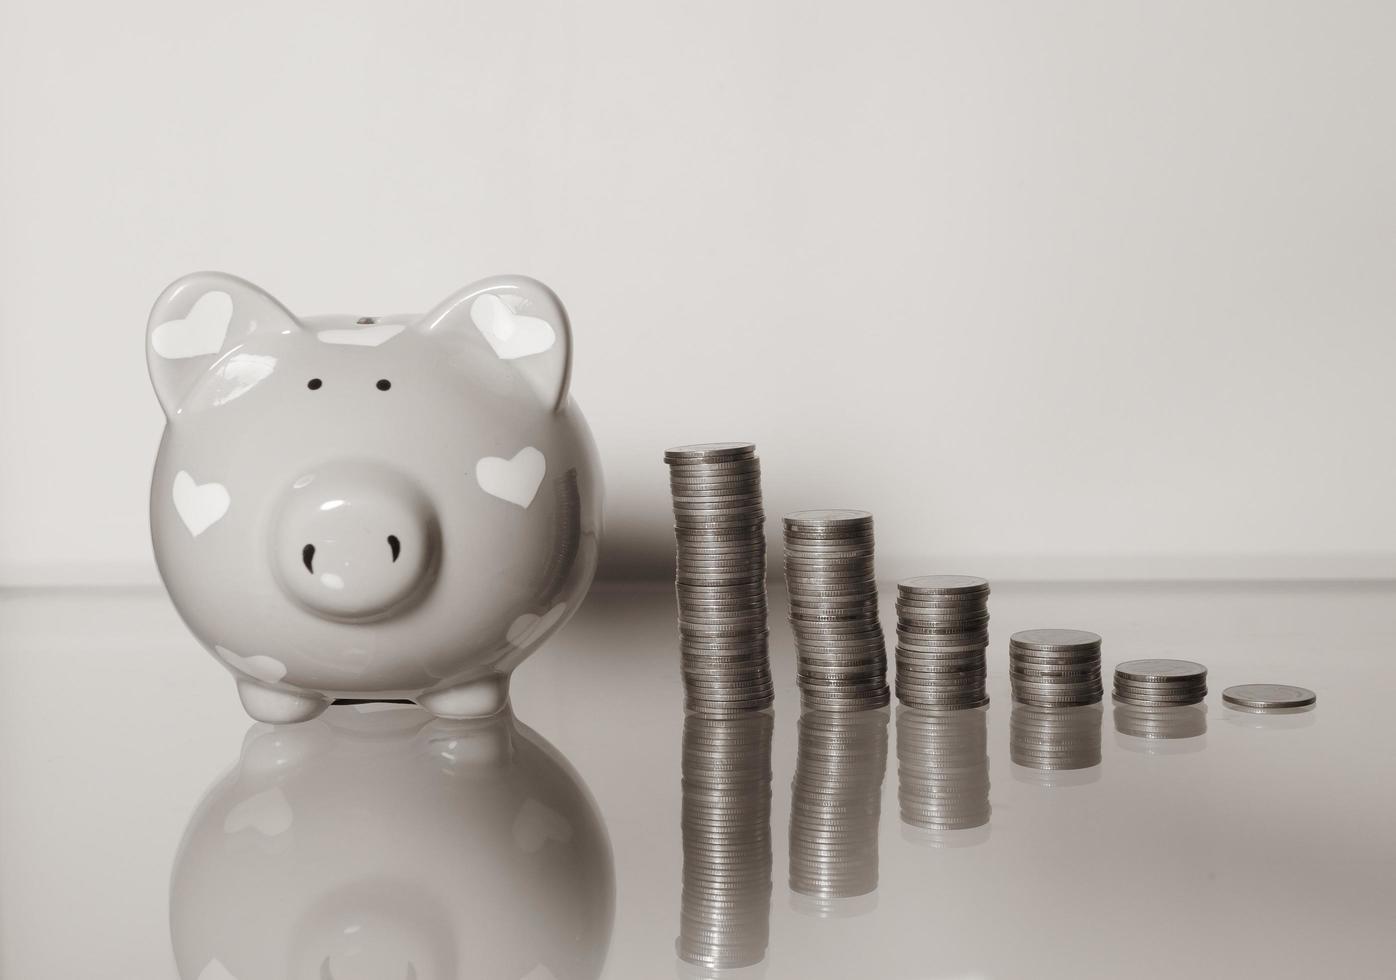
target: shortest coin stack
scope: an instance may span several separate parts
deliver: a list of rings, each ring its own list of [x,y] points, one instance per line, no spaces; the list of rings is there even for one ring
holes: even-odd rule
[[[1206,698],[1207,692],[1207,670],[1205,666],[1191,661],[1161,659],[1145,659],[1125,662],[1117,666],[1114,675],[1114,696],[1116,700],[1132,705],[1165,707],[1197,704]]]
[[[985,579],[963,575],[927,575],[898,582],[897,612],[896,693],[902,704],[920,708],[950,709],[975,708],[989,703],[985,687],[989,584]]]
[[[1050,707],[1085,705],[1099,703],[1104,695],[1100,671],[1102,639],[1099,635],[1086,631],[1067,629],[1034,629],[1014,633],[1010,640],[1010,681],[1015,701],[1023,704]]]

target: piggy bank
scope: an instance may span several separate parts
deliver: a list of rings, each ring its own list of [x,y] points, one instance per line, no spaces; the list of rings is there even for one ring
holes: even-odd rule
[[[569,392],[571,337],[567,315],[557,297],[541,283],[517,275],[487,279],[466,287],[425,315],[347,315],[296,317],[264,290],[225,273],[196,273],[171,284],[155,303],[146,334],[151,379],[167,421],[153,472],[150,515],[156,564],[176,608],[197,639],[233,674],[243,706],[254,719],[281,724],[311,719],[335,699],[411,699],[441,718],[481,717],[499,711],[507,701],[510,671],[574,613],[595,575],[601,511],[601,481],[593,439]]]
[[[193,814],[174,860],[170,886],[170,935],[181,980],[511,980],[591,980],[601,972],[612,929],[615,898],[614,865],[603,819],[580,777],[556,750],[506,710],[484,719],[438,720],[413,705],[336,706],[308,725],[251,726],[237,765],[210,790]]]

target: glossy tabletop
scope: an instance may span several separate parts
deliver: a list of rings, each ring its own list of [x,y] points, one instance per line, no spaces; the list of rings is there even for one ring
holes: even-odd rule
[[[620,977],[1388,977],[1396,918],[1396,586],[1362,585],[995,585],[991,600],[990,707],[943,717],[893,708],[840,719],[800,714],[782,593],[771,593],[775,711],[727,723],[684,717],[672,591],[662,586],[598,587],[574,622],[515,673],[511,717],[471,727],[433,722],[411,706],[339,706],[309,726],[256,727],[241,713],[230,677],[188,634],[161,592],[13,592],[0,594],[0,977],[261,980]],[[1103,670],[1137,657],[1178,657],[1207,664],[1211,691],[1202,709],[1149,714],[1110,703],[1055,715],[1014,707],[1008,694],[1007,638],[1016,629],[1075,626],[1104,636]],[[1257,716],[1222,706],[1221,689],[1244,682],[1298,683],[1319,694],[1313,711]],[[889,586],[883,586],[885,628],[894,621]]]

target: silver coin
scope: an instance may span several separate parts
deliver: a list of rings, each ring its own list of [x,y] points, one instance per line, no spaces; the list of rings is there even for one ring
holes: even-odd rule
[[[791,593],[789,605],[792,609],[811,610],[828,609],[832,610],[847,609],[858,609],[875,613],[878,609],[876,596],[871,596],[864,592],[856,591],[847,594],[837,595],[822,595],[814,596]]]
[[[683,486],[747,481],[759,483],[762,473],[759,460],[754,459],[724,466],[708,464],[684,465],[670,465],[668,473],[670,486]]]
[[[1019,676],[1027,680],[1051,681],[1056,680],[1068,681],[1085,677],[1099,677],[1101,673],[1099,664],[1094,662],[1084,662],[1041,664],[1026,663],[1014,660],[1010,662],[1010,676]]]
[[[877,659],[885,661],[885,647],[875,642],[861,642],[859,643],[836,643],[808,644],[796,646],[799,663],[811,665],[830,664],[838,665],[856,662],[868,662]]]
[[[1115,677],[1136,681],[1152,683],[1185,683],[1205,680],[1207,673],[1206,667],[1198,663],[1182,660],[1160,659],[1145,659],[1123,662],[1115,668]]]
[[[788,526],[801,527],[813,526],[817,527],[834,525],[843,526],[860,526],[872,523],[873,515],[867,511],[847,509],[828,509],[824,510],[809,510],[794,512],[785,516],[784,521]]]
[[[763,592],[744,589],[728,595],[701,596],[693,594],[677,595],[681,608],[705,611],[747,611],[755,609],[767,610],[768,606],[767,599]]]
[[[924,607],[910,608],[899,600],[894,604],[898,619],[911,624],[940,624],[953,625],[964,622],[972,621],[986,624],[990,619],[989,613],[982,607],[969,607],[951,610],[945,609],[929,610]]]
[[[717,461],[748,458],[755,453],[754,443],[737,441],[699,444],[689,444],[667,449],[664,454],[665,461]]]
[[[786,568],[792,571],[802,571],[808,574],[831,574],[843,571],[865,570],[871,572],[876,550],[870,547],[847,547],[816,550],[787,545],[784,549],[784,560]]]
[[[987,604],[958,602],[948,603],[921,603],[909,601],[899,594],[895,599],[894,605],[900,615],[917,619],[929,619],[934,620],[972,618],[988,618],[989,614]]]
[[[896,632],[897,642],[909,650],[930,652],[981,649],[986,647],[988,640],[987,631],[939,635],[929,634],[912,634],[898,628]]]
[[[1010,639],[1010,646],[1025,650],[1049,652],[1083,651],[1100,648],[1103,639],[1097,634],[1086,631],[1071,629],[1032,629],[1014,633]]]
[[[676,562],[677,568],[690,568],[695,570],[722,569],[729,567],[746,569],[755,568],[765,571],[767,564],[767,556],[758,549],[752,549],[748,547],[739,547],[721,550],[684,550],[679,553]]]
[[[912,638],[919,637],[931,637],[962,636],[968,634],[978,634],[987,628],[987,618],[975,620],[945,621],[927,624],[910,622],[904,619],[899,619],[897,629],[898,633]]]
[[[761,592],[751,592],[744,586],[733,586],[734,592],[731,597],[688,595],[678,596],[677,604],[680,614],[689,613],[708,615],[719,613],[732,613],[737,614],[761,611],[768,613],[769,609],[764,601]],[[748,605],[742,606],[742,601]],[[740,592],[734,591],[740,588]]]
[[[714,493],[705,495],[674,495],[671,500],[672,509],[677,516],[685,516],[693,514],[700,515],[714,513],[750,514],[763,512],[763,503],[760,494]]]
[[[818,549],[786,545],[784,549],[785,565],[793,571],[804,570],[820,574],[830,574],[858,569],[871,570],[875,554],[875,547],[852,545],[834,548]]]
[[[936,660],[918,660],[906,657],[899,652],[895,658],[899,670],[904,670],[912,674],[952,674],[973,671],[982,673],[987,670],[983,657],[976,657]]]
[[[1040,694],[1054,695],[1063,695],[1103,690],[1103,683],[1099,675],[1080,679],[1047,681],[1029,680],[1018,677],[1010,677],[1011,688],[1015,691],[1027,691]]]
[[[1100,655],[1064,656],[1057,658],[1048,658],[1048,656],[1020,656],[1016,653],[1012,653],[1008,659],[1009,666],[1017,666],[1027,670],[1040,669],[1050,669],[1050,667],[1081,667],[1085,669],[1100,670]]]
[[[734,500],[715,497],[707,499],[676,499],[671,503],[676,525],[691,527],[697,522],[706,522],[718,519],[741,521],[754,525],[764,517],[763,505],[759,499]]]
[[[787,617],[793,631],[797,637],[809,637],[815,639],[826,637],[834,638],[838,637],[851,638],[855,635],[875,635],[880,637],[884,635],[877,618],[865,616],[851,621],[834,621],[828,622],[816,621],[793,615]]]
[[[988,593],[989,585],[987,580],[973,576],[959,575],[925,575],[905,579],[897,583],[898,591],[910,595],[924,595],[937,596]]]
[[[796,528],[787,523],[782,530],[785,543],[801,545],[807,548],[844,547],[859,545],[873,546],[875,540],[875,534],[870,525],[865,527],[848,527],[832,526]]]
[[[759,507],[748,512],[725,514],[719,512],[712,514],[675,513],[675,528],[681,530],[699,531],[703,530],[728,531],[739,529],[754,529],[760,526],[763,521]]]
[[[1312,691],[1302,687],[1280,684],[1246,684],[1227,687],[1222,694],[1223,701],[1228,705],[1253,709],[1278,709],[1304,707],[1316,703],[1316,694]]]
[[[784,554],[783,567],[787,579],[826,581],[832,579],[873,578],[876,573],[874,554],[870,551],[855,553],[851,552],[821,556],[805,554],[794,555],[788,550]]]
[[[761,481],[761,469],[753,460],[753,465],[719,470],[709,467],[704,467],[698,470],[687,470],[672,466],[669,473],[669,483],[672,488],[723,486],[737,484],[750,484],[759,488]]]
[[[760,542],[759,527],[755,534],[748,536],[697,541],[678,541],[675,551],[677,565],[691,564],[700,565],[726,562],[737,563],[758,563],[764,566],[768,564],[768,553]]]

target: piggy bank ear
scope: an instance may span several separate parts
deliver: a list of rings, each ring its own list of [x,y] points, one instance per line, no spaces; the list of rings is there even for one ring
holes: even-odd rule
[[[256,330],[285,330],[299,326],[296,320],[277,300],[247,281],[223,273],[201,272],[182,277],[165,289],[152,308],[147,327],[147,363],[153,386],[166,416],[172,417],[197,378],[227,351],[239,345]]]
[[[429,335],[448,337],[479,347],[480,356],[490,358],[521,376],[547,406],[556,411],[567,403],[571,365],[571,340],[568,316],[559,298],[544,284],[526,276],[495,276],[463,288],[421,319],[418,328]]]

